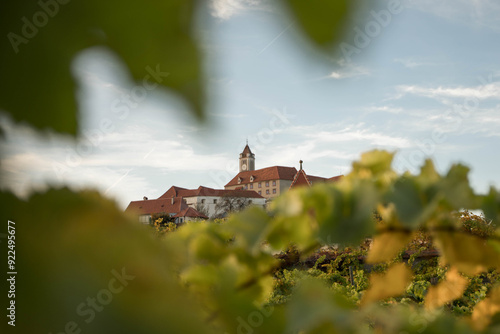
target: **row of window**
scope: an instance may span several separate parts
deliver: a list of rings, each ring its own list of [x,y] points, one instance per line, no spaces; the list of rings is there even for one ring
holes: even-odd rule
[[[201,202],[201,204],[205,204],[206,200],[204,199],[202,199]],[[217,204],[217,199],[213,199],[213,204]],[[249,204],[252,204],[252,200],[249,200]],[[276,193],[276,189],[275,190],[274,188],[273,193]],[[269,189],[268,192],[269,194]],[[260,195],[260,190],[259,193]]]
[[[270,190],[268,188],[266,191],[267,196],[268,195],[270,194]],[[272,193],[275,194],[277,193],[276,189],[274,189],[273,188]],[[262,191],[259,190],[258,193],[260,195],[262,195]]]
[[[201,204],[205,204],[205,199],[202,199],[201,202]],[[213,204],[217,204],[217,199],[214,199],[213,202]]]
[[[262,188],[262,182],[259,182],[258,184],[258,188]],[[269,181],[266,181],[265,184],[266,187],[269,187]],[[253,184],[251,184],[253,183],[249,184],[249,189],[253,189]],[[272,186],[276,186],[276,181],[272,181]]]

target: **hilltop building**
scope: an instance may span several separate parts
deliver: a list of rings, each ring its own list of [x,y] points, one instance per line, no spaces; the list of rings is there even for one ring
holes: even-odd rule
[[[125,211],[134,213],[139,216],[139,221],[146,224],[150,223],[153,214],[166,214],[173,218],[176,223],[181,223],[194,220],[206,219],[225,215],[223,202],[228,202],[229,198],[248,204],[256,205],[265,207],[266,203],[290,189],[303,186],[312,186],[312,184],[338,181],[343,175],[328,178],[311,175],[307,175],[302,166],[303,160],[299,162],[301,168],[297,171],[296,167],[277,166],[255,169],[255,157],[247,143],[243,151],[239,156],[239,173],[224,186],[225,189],[214,189],[201,186],[196,189],[188,189],[175,186],[171,187],[157,199],[150,200],[146,197],[139,201],[131,201]]]
[[[289,189],[303,185],[312,186],[313,183],[322,182],[335,182],[343,176],[337,176],[330,178],[318,177],[320,176],[307,175],[302,168],[302,159],[300,162],[300,168],[299,172],[295,167],[273,166],[255,170],[255,154],[252,153],[250,148],[247,143],[242,153],[239,156],[239,173],[224,186],[225,189],[230,190],[242,189],[243,190],[254,190],[260,195],[269,200],[278,196]]]
[[[253,191],[241,190],[230,190],[214,189],[201,186],[196,189],[189,189],[173,186],[157,199],[150,200],[145,197],[139,201],[131,201],[125,211],[134,213],[139,216],[139,221],[146,224],[151,223],[151,216],[155,214],[167,214],[173,218],[176,223],[181,223],[189,221],[208,218],[224,214],[216,205],[228,197],[240,198],[245,200],[248,204],[265,206],[265,198]]]

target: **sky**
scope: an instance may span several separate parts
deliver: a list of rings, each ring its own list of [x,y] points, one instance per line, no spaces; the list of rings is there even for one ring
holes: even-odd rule
[[[80,140],[54,133],[42,133],[23,124],[14,123],[6,114],[0,115],[0,123],[7,137],[0,144],[4,155],[0,169],[1,185],[23,198],[52,186],[68,186],[75,190],[88,188],[97,189],[124,208],[133,200],[158,197],[173,185],[188,188],[203,186],[222,188],[238,172],[238,157],[247,140],[256,158],[256,169],[277,165],[298,167],[300,159],[307,174],[328,177],[349,173],[352,164],[364,152],[375,148],[396,152],[393,166],[399,172],[416,172],[426,158],[432,158],[439,172],[445,173],[452,164],[461,163],[471,168],[470,180],[476,192],[483,193],[491,186],[500,188],[500,175],[496,166],[500,165],[500,22],[500,3],[493,0],[406,0],[394,14],[389,11],[391,1],[381,1],[376,8],[361,12],[349,22],[348,33],[325,53],[318,52],[302,34],[297,24],[275,0],[209,0],[200,5],[194,30],[202,49],[208,97],[207,108],[209,125],[201,125],[190,119],[185,103],[176,96],[163,89],[149,90],[145,96],[131,102],[128,112],[118,113],[113,108],[119,100],[133,92],[134,85],[123,63],[112,51],[102,48],[85,49],[75,60],[72,69],[80,87],[77,93],[80,108]]]

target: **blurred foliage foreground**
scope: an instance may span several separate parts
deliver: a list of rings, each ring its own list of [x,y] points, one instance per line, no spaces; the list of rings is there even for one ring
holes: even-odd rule
[[[190,223],[159,238],[131,217],[125,216],[115,205],[95,192],[76,193],[64,189],[33,195],[27,203],[8,193],[2,193],[2,221],[6,224],[8,219],[16,223],[16,328],[10,327],[4,317],[1,327],[25,333],[363,333],[434,333],[441,332],[470,333],[475,332],[498,333],[500,329],[500,289],[497,271],[500,266],[500,239],[497,225],[500,215],[500,195],[494,188],[485,196],[476,195],[469,185],[466,166],[455,165],[443,176],[438,174],[430,161],[426,162],[418,175],[397,175],[391,168],[393,154],[383,151],[365,153],[353,166],[352,172],[339,182],[290,191],[273,202],[269,212],[254,207],[233,216],[223,223]],[[346,284],[346,267],[333,262],[319,270],[317,266],[306,271],[279,270],[280,263],[274,255],[293,245],[300,254],[306,255],[327,244],[339,247],[358,245],[368,237],[373,237],[373,243],[366,255],[366,262],[375,265],[371,273],[360,271],[356,263],[343,261],[353,267],[354,285]],[[401,252],[420,233],[425,233],[440,254],[439,261],[423,269],[411,261],[400,261]],[[463,208],[482,209],[491,224],[485,233],[469,233],[476,223],[457,220],[456,213]],[[3,253],[7,253],[6,238],[1,238]],[[373,212],[378,212],[379,223],[373,219]],[[438,277],[432,285],[427,281],[432,277]],[[2,291],[8,291],[4,278]]]

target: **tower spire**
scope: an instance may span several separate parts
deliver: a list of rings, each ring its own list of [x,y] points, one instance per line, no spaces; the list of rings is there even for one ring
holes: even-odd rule
[[[240,172],[242,171],[255,170],[255,156],[251,151],[249,146],[248,145],[248,139],[245,147],[243,151],[240,155],[239,164],[240,168]]]

